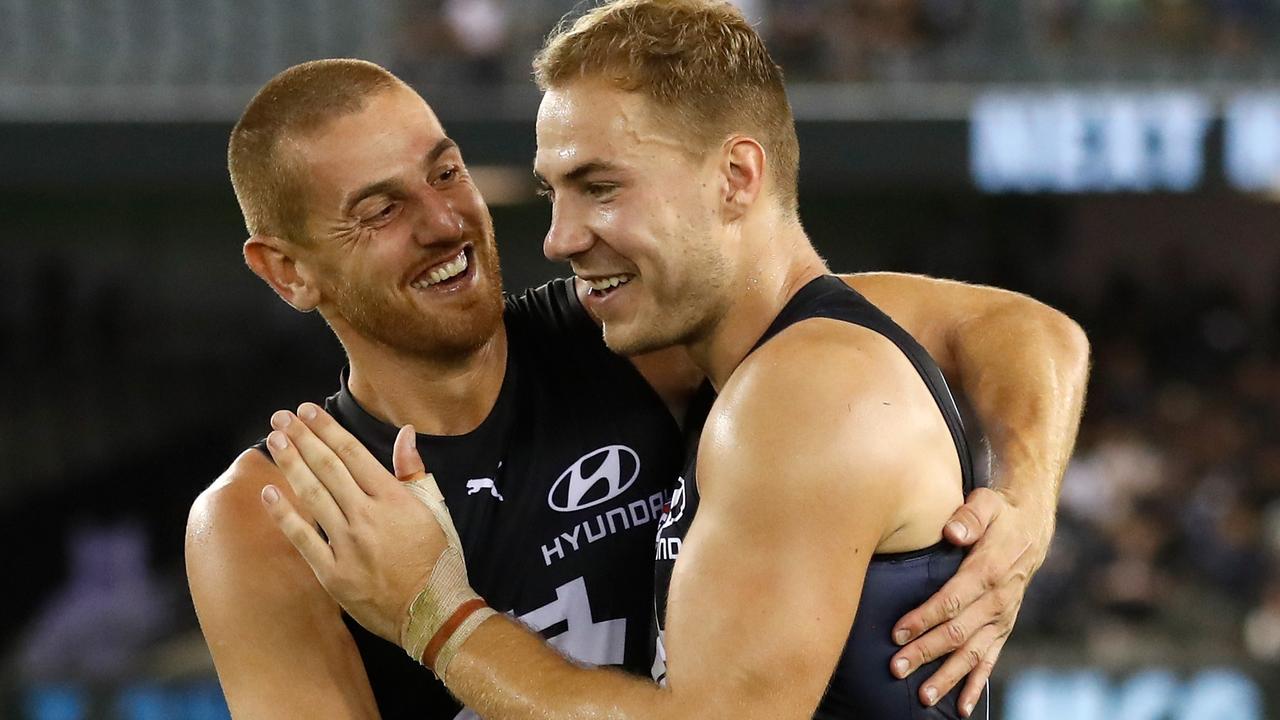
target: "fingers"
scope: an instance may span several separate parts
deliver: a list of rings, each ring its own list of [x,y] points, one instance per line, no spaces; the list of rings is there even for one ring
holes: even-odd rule
[[[402,482],[411,482],[422,478],[426,473],[425,466],[416,448],[416,432],[412,425],[404,425],[398,433],[393,450],[393,464],[396,478]]]
[[[938,626],[957,618],[987,591],[989,584],[982,572],[975,567],[974,557],[970,555],[961,565],[956,574],[922,605],[901,618],[895,628],[893,638],[898,645],[919,644],[922,634],[927,638],[933,636],[928,644],[937,646],[936,653],[926,659],[926,663],[957,646],[946,647],[939,643],[943,637],[935,630]],[[906,648],[897,655],[903,656]]]
[[[312,403],[304,403],[298,407],[298,416],[324,445],[326,450],[340,460],[345,470],[339,477],[350,477],[366,495],[376,495],[378,490],[394,484],[393,479],[383,466],[364,445],[320,407]]]
[[[964,717],[970,717],[987,688],[987,683],[1002,650],[1008,638],[1008,634],[995,639],[976,668],[971,672],[959,697],[959,706]]]
[[[368,502],[369,497],[355,480],[345,463],[324,439],[320,438],[301,418],[285,411],[279,411],[272,416],[273,427],[287,434],[309,472],[324,486],[349,521]],[[379,468],[383,475],[387,474],[385,469]]]
[[[919,693],[919,699],[924,705],[932,706],[941,698],[948,694],[959,682],[972,672],[981,667],[992,645],[1001,634],[1001,630],[994,625],[987,625],[980,629],[968,642],[947,657],[940,667],[922,684]],[[958,707],[965,708],[962,698]]]
[[[963,565],[960,570],[927,604],[938,602],[941,621],[932,624],[928,632],[903,647],[892,659],[891,669],[896,677],[905,677],[923,665],[962,647],[980,631],[989,626],[995,626],[1007,634],[1011,629],[1025,591],[1025,585],[1015,581],[1018,575],[1014,575],[1003,583],[991,583],[982,579],[982,572],[971,569],[967,574]]]
[[[347,526],[347,518],[329,491],[315,475],[299,454],[297,448],[287,434],[277,429],[267,437],[267,448],[296,496],[310,516],[314,517],[329,538],[338,537]]]
[[[318,533],[315,528],[298,514],[288,499],[275,486],[267,485],[262,489],[261,498],[270,516],[277,526],[312,568],[318,579],[322,581],[332,573],[334,566],[334,556],[331,548]]]
[[[999,513],[1006,502],[998,493],[986,488],[978,488],[969,494],[964,504],[955,511],[944,527],[944,535],[951,543],[962,546],[971,545],[984,535],[991,522]]]

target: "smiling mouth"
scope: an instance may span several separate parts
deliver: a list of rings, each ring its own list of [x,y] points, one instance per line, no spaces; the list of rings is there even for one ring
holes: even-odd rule
[[[579,276],[579,280],[585,283],[589,288],[589,294],[595,296],[604,296],[610,294],[618,288],[630,282],[635,276],[628,274],[615,275],[589,279]]]
[[[459,282],[468,276],[473,262],[473,249],[470,244],[461,249],[453,258],[422,273],[416,280],[411,283],[411,287],[420,290],[448,287]]]

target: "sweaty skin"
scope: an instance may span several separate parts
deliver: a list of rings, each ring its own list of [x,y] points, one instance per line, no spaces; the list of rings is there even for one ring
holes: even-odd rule
[[[913,506],[917,495],[949,492],[959,501],[956,458],[943,421],[908,362],[887,340],[858,327],[833,327],[834,321],[814,321],[787,331],[751,357],[725,384],[702,437],[699,471],[702,503],[673,577],[668,615],[668,689],[608,671],[586,670],[563,660],[519,624],[500,617],[487,620],[463,646],[444,677],[452,692],[483,716],[510,718],[558,717],[679,718],[728,717],[775,718],[810,716],[843,644],[861,591],[860,572],[874,552],[931,543],[948,513],[928,517]],[[373,494],[338,500],[343,515],[380,517],[379,544],[358,550],[395,567],[404,553],[437,553],[439,537],[404,532],[426,519],[398,495],[403,489],[318,408],[305,405],[300,416],[285,425],[278,413],[271,453],[301,497],[353,497],[343,486],[356,476]],[[285,527],[326,585],[400,587],[386,597],[403,597],[414,585],[390,579],[400,574],[345,575],[337,559],[351,555],[352,532],[339,517],[329,546],[309,526],[290,515]],[[347,607],[359,620],[396,612],[390,607],[370,607],[363,602]],[[811,420],[821,416],[826,432],[815,438]],[[281,500],[271,506],[276,513],[288,504]],[[840,578],[840,582],[812,582],[818,578]],[[322,460],[336,452],[340,463]],[[805,459],[801,473],[793,459]]]
[[[1072,443],[1087,364],[1087,345],[1074,322],[1027,297],[988,288],[889,274],[850,276],[851,283],[913,333],[971,400],[993,442],[999,462],[995,491],[976,491],[954,518],[968,527],[966,543],[978,542],[967,565],[923,612],[902,622],[917,636],[955,611],[968,632],[956,637],[953,624],[942,624],[903,650],[915,663],[963,645],[949,662],[966,663],[974,652],[993,660],[1013,620],[1027,581],[1048,547],[1060,468],[1044,458],[1065,458]],[[301,507],[280,470],[259,452],[247,451],[193,504],[187,535],[187,565],[192,594],[232,711],[238,717],[377,717],[363,666],[335,603],[307,565],[261,510],[259,496],[265,485],[278,487],[289,504]],[[440,172],[462,169],[456,181],[430,168],[431,188],[411,186],[423,169],[421,159],[445,134],[422,100],[410,92],[412,102],[375,102],[342,125],[312,189],[310,220],[320,241],[336,246],[320,269],[290,255],[295,251],[271,238],[253,238],[246,246],[246,260],[287,301],[300,309],[325,308],[327,285],[352,279],[374,287],[394,286],[402,269],[457,236],[482,238],[483,219],[460,156],[448,151],[440,160]],[[328,317],[347,350],[355,376],[366,378],[355,392],[382,420],[436,434],[464,432],[486,415],[502,376],[505,345],[501,333],[482,345],[483,360],[461,371],[378,344],[338,316]],[[392,198],[400,209],[396,221],[375,227],[316,202],[343,198],[349,190],[387,176],[405,179],[405,191]],[[681,352],[659,351],[634,360],[672,407],[679,408],[701,375]],[[370,143],[380,133],[399,133],[406,150],[400,155],[396,142]],[[434,304],[415,300],[403,311],[439,314]],[[358,227],[367,242],[351,243],[343,230]],[[397,310],[406,303],[390,298]]]
[[[826,269],[797,222],[771,192],[762,146],[748,136],[733,136],[704,159],[681,158],[677,152],[638,153],[619,139],[618,109],[644,107],[644,97],[588,80],[546,91],[544,106],[565,98],[572,123],[553,113],[539,114],[537,170],[553,194],[553,221],[545,245],[547,256],[570,261],[578,277],[626,279],[608,293],[592,293],[586,304],[602,319],[606,344],[632,352],[680,343],[720,392],[700,441],[698,477],[704,496],[675,567],[667,610],[667,690],[569,666],[504,618],[488,619],[464,645],[445,679],[453,692],[481,713],[505,717],[589,715],[610,706],[622,717],[702,717],[745,702],[735,717],[800,717],[813,713],[857,607],[866,562],[876,550],[924,548],[941,534],[954,504],[942,489],[955,487],[954,454],[934,405],[910,394],[921,389],[905,360],[856,327],[826,328],[817,320],[790,329],[748,358],[753,343],[791,295]],[[332,494],[340,502],[352,475],[369,479],[352,465],[363,452],[321,413],[310,422],[277,423],[272,454],[304,501]],[[349,561],[354,553],[389,559],[369,548],[390,547],[378,533],[388,522],[361,529],[338,526],[326,546],[284,501],[268,502],[269,510],[330,591],[346,604],[353,598],[343,589],[397,585],[395,563],[380,567]],[[969,638],[950,621],[949,640],[978,644],[962,653],[976,665],[1004,639],[998,632],[1020,597],[1028,571],[1020,565],[1037,538],[1013,547],[1014,588],[996,590],[999,617]],[[368,628],[393,618],[403,595],[376,598],[357,592],[362,606],[347,609]],[[413,511],[386,503],[395,486],[386,483],[374,515],[385,520]],[[922,699],[931,705],[940,694],[932,679],[921,688]],[[429,557],[439,534],[428,532],[417,549]],[[1032,510],[1029,525],[1041,531],[1052,522]],[[359,496],[350,513],[371,512]],[[713,206],[710,225],[696,217]],[[603,205],[617,222],[601,223]],[[724,277],[724,287],[708,287],[708,280]],[[374,477],[388,474],[364,462]],[[961,712],[973,709],[962,693]]]

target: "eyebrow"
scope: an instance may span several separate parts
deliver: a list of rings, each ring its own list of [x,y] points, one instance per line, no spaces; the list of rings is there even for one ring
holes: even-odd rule
[[[349,214],[363,199],[382,194],[388,194],[402,188],[400,179],[390,178],[371,183],[354,192],[344,204],[343,208],[344,214]],[[428,166],[435,162],[441,156],[448,151],[458,147],[455,141],[448,137],[444,137],[435,144],[424,157],[423,165]]]
[[[617,165],[613,163],[604,161],[591,161],[578,165],[563,175],[564,182],[573,183],[580,181],[586,176],[595,172],[613,171],[619,169]],[[549,185],[544,176],[535,170],[534,175],[537,181],[543,185]]]

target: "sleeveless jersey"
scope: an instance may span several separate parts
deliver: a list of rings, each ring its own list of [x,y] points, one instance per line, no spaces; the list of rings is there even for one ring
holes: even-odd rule
[[[463,436],[418,436],[417,445],[427,467],[436,477],[462,541],[471,585],[495,609],[518,618],[566,654],[584,663],[616,666],[647,675],[653,594],[653,543],[657,521],[681,462],[681,435],[666,406],[630,362],[607,350],[600,331],[579,303],[571,281],[560,280],[506,299],[504,321],[509,341],[506,373],[494,408],[477,429]],[[427,669],[412,661],[399,647],[372,635],[347,616],[383,719],[476,717],[457,703]],[[397,429],[366,413],[349,391],[344,371],[339,392],[326,400],[325,408],[389,468]]]
[[[943,663],[941,659],[917,669],[907,680],[898,680],[889,673],[890,660],[898,648],[890,639],[894,624],[905,614],[924,602],[957,571],[965,551],[944,541],[919,551],[874,555],[869,564],[854,624],[815,718],[855,718],[871,720],[917,720],[960,717],[957,705],[959,686],[929,709],[918,701],[920,686]],[[787,304],[753,348],[752,352],[787,327],[810,318],[830,318],[865,327],[888,338],[908,357],[930,391],[949,428],[960,460],[963,487],[966,494],[974,487],[973,465],[960,415],[940,370],[920,345],[888,317],[839,279],[826,275],[807,284]],[[698,440],[716,394],[706,383],[693,404],[686,426],[687,461],[661,521],[657,543],[654,657],[651,674],[659,682],[665,681],[666,665],[663,632],[670,580],[680,547],[698,509],[699,497],[695,475]],[[985,696],[972,717],[982,717],[987,700]]]

